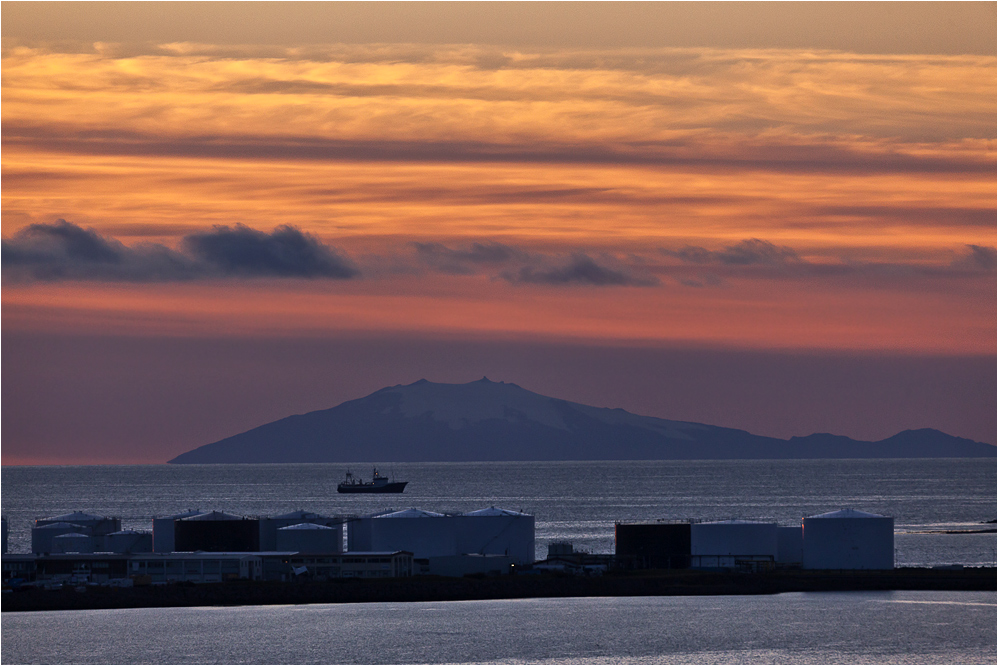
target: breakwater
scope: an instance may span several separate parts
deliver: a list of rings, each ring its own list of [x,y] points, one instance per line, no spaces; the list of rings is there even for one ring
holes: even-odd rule
[[[620,572],[602,576],[528,575],[454,578],[422,577],[375,580],[337,580],[320,582],[286,583],[267,581],[237,581],[215,584],[173,584],[123,588],[90,586],[66,587],[57,590],[19,589],[3,594],[2,607],[3,612],[164,607],[393,602],[488,600],[530,598],[722,595],[752,595],[804,592],[908,590],[961,591],[994,591],[998,582],[995,567],[952,570],[909,568],[881,571],[817,571],[791,570],[749,574],[695,571],[656,571]]]

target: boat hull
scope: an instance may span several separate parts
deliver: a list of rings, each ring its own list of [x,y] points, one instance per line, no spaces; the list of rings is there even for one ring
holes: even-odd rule
[[[362,493],[366,494],[375,493],[402,493],[408,482],[405,481],[401,482],[391,482],[383,485],[363,484],[339,484],[337,489],[339,493],[348,493],[353,494]]]

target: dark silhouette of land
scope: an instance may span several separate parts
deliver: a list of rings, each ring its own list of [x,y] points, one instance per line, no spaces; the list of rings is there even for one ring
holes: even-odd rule
[[[743,430],[636,415],[621,409],[598,408],[540,395],[512,384],[485,379],[465,384],[441,384],[421,380],[409,385],[384,388],[368,396],[332,408],[285,418],[192,450],[174,458],[170,463],[273,463],[395,461],[400,462],[475,461],[861,458],[996,457],[996,447],[931,429],[907,430],[883,440],[870,442],[822,433],[787,440],[755,435]]]
[[[296,583],[245,581],[204,584],[177,584],[123,588],[86,586],[78,590],[70,585],[60,590],[18,589],[4,596],[2,611],[63,610],[192,606],[441,601],[568,597],[678,596],[701,595],[766,594],[811,591],[941,590],[946,591],[994,591],[997,571],[992,567],[955,570],[917,569],[898,569],[883,571],[813,571],[791,570],[752,574],[679,570],[654,570],[610,573],[602,576],[585,577],[566,575],[511,575],[484,577],[444,578],[434,576],[382,579],[345,579]]]

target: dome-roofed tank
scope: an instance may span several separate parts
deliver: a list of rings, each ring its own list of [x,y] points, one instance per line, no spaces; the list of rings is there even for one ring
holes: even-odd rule
[[[276,551],[290,551],[306,553],[338,553],[342,551],[342,528],[338,525],[334,527],[309,523],[301,523],[276,529]]]
[[[32,552],[36,554],[47,553],[53,552],[53,539],[58,536],[71,533],[78,533],[80,528],[73,524],[62,522],[52,522],[33,526],[31,530],[31,544]]]
[[[89,535],[81,533],[72,532],[70,533],[62,534],[52,539],[52,553],[94,553],[94,539]]]
[[[203,511],[191,509],[187,511],[168,516],[153,518],[152,524],[153,530],[153,552],[173,552],[175,545],[175,521],[186,518],[203,514]]]
[[[103,537],[103,547],[101,551],[115,553],[144,553],[152,551],[152,534],[148,532],[132,530],[123,530],[121,531],[112,533]]]
[[[803,568],[808,569],[866,569],[881,570],[894,568],[894,518],[851,509],[842,510],[803,518]]]
[[[217,511],[212,511],[176,520],[174,524],[175,538],[175,550],[180,551],[233,552],[259,552],[260,536],[260,520]]]
[[[535,520],[533,515],[493,506],[486,508],[467,512],[458,517],[457,554],[494,555],[505,555],[511,557],[518,564],[529,564],[535,560]]]

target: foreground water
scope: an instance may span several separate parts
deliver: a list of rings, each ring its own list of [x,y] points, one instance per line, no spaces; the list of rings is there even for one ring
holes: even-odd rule
[[[994,460],[963,459],[912,460],[661,461],[493,463],[414,463],[393,465],[396,477],[410,481],[404,495],[339,495],[334,488],[348,468],[339,464],[4,467],[2,471],[2,510],[9,523],[11,552],[29,552],[31,520],[77,510],[121,517],[125,529],[151,529],[151,518],[195,508],[250,515],[272,515],[303,509],[323,514],[361,514],[388,508],[418,507],[438,511],[468,511],[492,505],[529,512],[536,517],[538,559],[543,558],[550,541],[569,541],[592,552],[613,553],[614,522],[666,519],[767,519],[787,525],[799,524],[801,517],[848,507],[895,517],[896,564],[919,566],[954,564],[995,566],[996,534],[942,534],[946,530],[994,529],[996,510],[996,468]],[[370,464],[350,465],[352,471],[370,477]]]
[[[20,613],[2,615],[2,663],[361,663],[885,663],[994,663],[996,651],[996,594],[992,592],[879,592],[875,593],[797,593],[766,596],[546,599],[433,603],[190,608]]]

